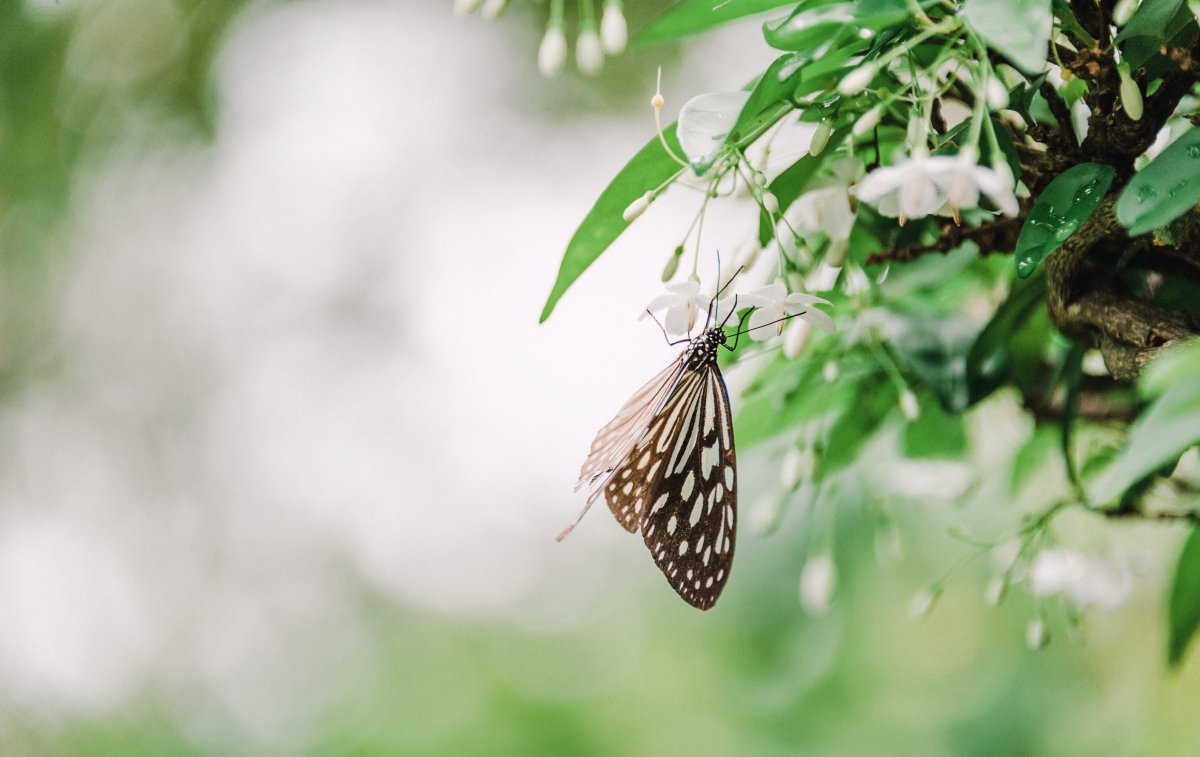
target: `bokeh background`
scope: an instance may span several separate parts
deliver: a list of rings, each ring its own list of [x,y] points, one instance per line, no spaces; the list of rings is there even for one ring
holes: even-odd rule
[[[662,64],[668,114],[694,94],[738,88],[770,59],[753,20],[694,43],[634,51],[609,62],[602,77],[541,79],[534,60],[547,8],[518,0],[497,22],[457,17],[437,0],[307,0],[292,3],[188,0],[6,0],[0,4],[0,753],[5,755],[830,754],[1200,754],[1200,665],[1164,669],[1162,583],[1180,533],[1172,528],[1067,522],[1077,540],[1142,554],[1147,564],[1134,598],[1116,611],[1088,613],[1078,628],[1049,612],[1050,647],[1030,652],[1024,630],[1041,607],[1017,590],[996,610],[981,600],[991,558],[947,535],[948,523],[981,530],[1014,522],[1026,504],[994,489],[967,492],[961,468],[903,462],[890,448],[872,449],[862,484],[803,507],[781,492],[778,449],[743,453],[738,566],[718,608],[701,614],[674,597],[641,546],[599,509],[562,545],[552,539],[583,503],[570,489],[593,433],[634,389],[671,357],[654,326],[636,320],[695,204],[684,192],[665,197],[569,293],[546,325],[536,321],[567,239],[606,181],[651,134],[654,69]],[[805,612],[797,592],[807,557],[831,550],[838,570],[833,603],[826,613]],[[1002,399],[977,411],[990,414],[976,460],[1008,454],[1031,430],[1006,426]],[[913,597],[957,565],[935,609],[915,622],[907,612]],[[743,222],[719,212],[708,222],[714,245],[735,245]],[[627,3],[633,29],[666,3]]]

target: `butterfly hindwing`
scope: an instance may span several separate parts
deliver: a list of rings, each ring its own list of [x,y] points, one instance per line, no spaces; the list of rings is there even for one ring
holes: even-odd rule
[[[646,437],[668,442],[661,451],[661,470],[648,479],[642,500],[648,508],[640,520],[644,540],[654,559],[674,589],[686,601],[703,610],[713,606],[728,579],[734,551],[736,520],[736,470],[732,417],[726,387],[715,361],[694,370],[687,370],[659,416],[666,416],[673,409],[679,413],[678,423],[664,422],[665,435],[654,434],[660,418],[654,420]]]

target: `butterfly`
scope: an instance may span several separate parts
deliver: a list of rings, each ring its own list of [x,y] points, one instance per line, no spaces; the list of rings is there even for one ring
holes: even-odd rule
[[[575,488],[590,487],[591,492],[576,525],[594,501],[602,495],[620,525],[630,532],[639,532],[657,565],[681,599],[705,611],[715,604],[728,580],[735,547],[737,511],[737,474],[732,413],[726,385],[717,361],[718,348],[735,349],[740,327],[731,346],[723,324],[711,326],[714,297],[703,331],[687,342],[679,357],[638,390],[594,439]],[[558,535],[560,541],[574,528],[574,524]]]

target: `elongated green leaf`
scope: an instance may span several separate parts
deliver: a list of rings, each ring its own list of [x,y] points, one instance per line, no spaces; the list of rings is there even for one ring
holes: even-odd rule
[[[725,3],[718,0],[682,0],[664,11],[648,23],[633,39],[634,44],[646,45],[668,41],[703,32],[725,23],[747,16],[772,10],[779,7],[793,4],[796,0],[729,0]]]
[[[1171,665],[1179,665],[1190,640],[1200,625],[1200,528],[1193,528],[1183,547],[1177,562],[1168,604],[1168,660]]]
[[[1031,75],[1040,72],[1045,65],[1052,22],[1050,0],[968,0],[961,13],[975,33],[991,48],[1007,58],[1018,68]]]
[[[1016,280],[1008,297],[997,309],[991,320],[979,333],[967,355],[966,372],[969,405],[978,402],[1007,382],[1012,362],[1010,343],[1014,335],[1036,309],[1041,306],[1046,290],[1045,279],[1040,275],[1026,280]]]
[[[779,57],[772,63],[759,79],[739,115],[730,133],[735,141],[751,121],[763,111],[776,103],[783,101],[790,102],[793,91],[800,77],[801,70],[797,55],[787,54]]]
[[[1200,201],[1200,129],[1193,128],[1170,145],[1133,178],[1122,192],[1116,207],[1116,215],[1119,222],[1128,228],[1131,235],[1138,235],[1166,225],[1188,211]]]
[[[1104,505],[1117,501],[1122,493],[1174,461],[1185,451],[1200,441],[1200,342],[1191,342],[1168,351],[1147,367],[1139,383],[1142,393],[1158,395],[1131,428],[1127,442],[1111,465],[1098,476],[1088,488],[1090,501],[1096,505]]]
[[[1134,14],[1113,41],[1119,42],[1136,36],[1150,36],[1162,39],[1165,35],[1168,24],[1183,3],[1183,0],[1143,0]]]
[[[812,53],[819,50],[827,50],[851,30],[850,24],[856,19],[852,3],[843,2],[823,6],[791,15],[779,20],[765,22],[763,32],[767,44],[777,49],[805,53]]]
[[[1031,275],[1043,259],[1067,240],[1087,219],[1101,202],[1113,178],[1114,171],[1110,166],[1085,162],[1068,169],[1054,179],[1041,194],[1031,211],[1022,229],[1016,245],[1015,258],[1017,274],[1023,278]]]
[[[681,167],[665,152],[656,135],[633,157],[604,190],[571,239],[563,258],[557,277],[539,320],[543,322],[549,317],[559,299],[578,278],[630,224],[623,219],[623,212],[629,204],[647,191],[656,188],[676,173]],[[663,130],[665,137],[674,150],[679,151],[680,147],[675,136],[675,124]]]

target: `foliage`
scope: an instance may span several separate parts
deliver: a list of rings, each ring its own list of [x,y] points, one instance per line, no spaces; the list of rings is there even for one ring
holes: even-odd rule
[[[761,26],[764,43],[782,53],[740,93],[704,94],[681,110],[678,144],[669,127],[638,153],[604,191],[570,243],[542,319],[578,277],[652,201],[675,185],[689,184],[704,193],[696,218],[731,195],[750,196],[757,227],[736,263],[742,269],[830,299],[840,334],[794,338],[758,367],[735,420],[741,447],[798,448],[815,460],[807,474],[818,498],[858,473],[865,449],[900,429],[907,456],[969,463],[980,432],[969,421],[980,406],[1013,398],[1037,432],[1009,462],[1014,482],[1051,452],[1040,429],[1051,429],[1061,461],[1062,488],[1011,535],[984,544],[1014,543],[1018,554],[1001,576],[1005,585],[1020,578],[1053,539],[1052,522],[1072,508],[1103,517],[1197,518],[1187,466],[1175,463],[1200,440],[1196,348],[1154,360],[1168,346],[1189,341],[1200,329],[1200,148],[1195,87],[1200,75],[1200,28],[1189,4],[1147,0],[1132,14],[1109,3],[971,0],[961,5],[903,0],[698,3],[684,0],[633,35],[645,45],[677,39],[755,12],[774,12]],[[1172,660],[1196,624],[1190,604],[1172,603]],[[702,222],[684,236],[693,256],[690,273],[676,274],[681,248],[672,251],[666,275],[699,278]],[[779,159],[769,146],[796,133],[807,136],[807,152]],[[1176,585],[1189,586],[1193,547]],[[771,347],[743,349],[742,362]]]

